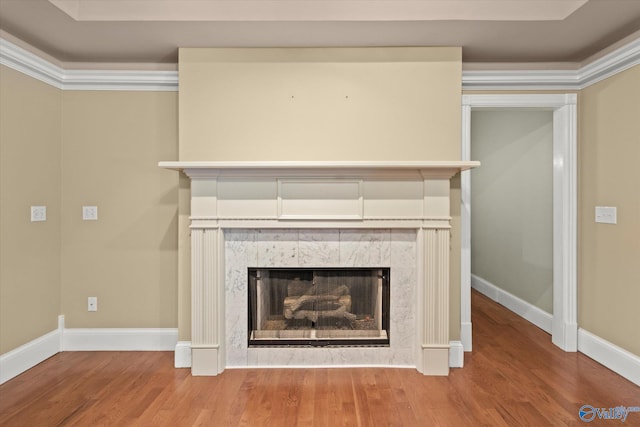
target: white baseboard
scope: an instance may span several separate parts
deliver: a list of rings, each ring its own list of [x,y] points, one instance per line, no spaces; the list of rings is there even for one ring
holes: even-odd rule
[[[578,332],[578,350],[598,362],[632,382],[640,387],[640,356],[635,355],[593,334],[579,327]]]
[[[58,329],[52,331],[0,356],[0,384],[4,383],[38,364],[61,351],[61,342],[62,332],[64,328],[64,317],[59,315],[58,324]]]
[[[192,364],[191,357],[191,341],[178,341],[175,347],[174,362],[174,368],[190,368]]]
[[[178,355],[178,330],[174,328],[144,328],[140,329],[120,328],[114,329],[108,328],[72,329],[64,329],[64,316],[60,315],[58,319],[58,329],[50,332],[0,356],[0,385],[61,351],[171,351],[175,350]],[[190,367],[190,343],[187,343],[186,352],[182,349],[183,358],[188,356],[188,363]]]
[[[532,323],[546,332],[552,334],[552,326],[553,316],[539,308],[500,288],[480,277],[472,274],[471,277],[471,287],[486,296],[497,302]]]
[[[463,347],[465,352],[472,352],[472,322],[462,322],[460,330],[460,336]]]
[[[454,368],[462,368],[464,365],[464,351],[465,351],[462,341],[450,341],[449,362],[449,367]]]
[[[178,328],[71,328],[64,330],[62,351],[174,351],[178,340]]]
[[[191,368],[191,341],[178,341],[175,348],[174,364],[175,368]],[[464,365],[464,349],[461,341],[450,341],[449,363],[449,367],[454,368],[462,368]],[[234,366],[227,366],[230,370]],[[260,366],[260,368],[267,368],[267,366]],[[382,364],[380,367],[384,367]],[[318,366],[319,368],[324,366]]]

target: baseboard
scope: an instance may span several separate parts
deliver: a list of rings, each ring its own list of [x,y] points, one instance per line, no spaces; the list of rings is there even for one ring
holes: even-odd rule
[[[191,368],[191,341],[178,341],[175,347],[174,366],[176,368]],[[464,349],[461,341],[450,341],[449,364],[450,368],[462,368],[464,365]],[[225,367],[230,369],[235,367]],[[265,366],[261,366],[261,368],[266,368]]]
[[[0,356],[0,385],[33,367],[52,356],[58,353],[61,349],[61,338],[64,327],[64,317],[60,316],[58,322],[58,328],[23,345]]]
[[[190,368],[192,364],[191,357],[191,341],[178,341],[175,347],[174,362],[174,368]]]
[[[546,332],[552,334],[552,326],[553,316],[541,309],[500,288],[480,277],[472,274],[471,277],[471,287],[486,296],[497,302],[532,323]]]
[[[62,351],[174,351],[178,340],[178,328],[71,328],[64,330]]]
[[[462,341],[450,341],[449,362],[449,367],[454,368],[462,368],[464,365],[464,351],[465,351]]]
[[[472,352],[472,322],[462,322],[460,330],[460,340],[462,343],[465,352]]]
[[[632,382],[640,387],[640,356],[635,355],[579,327],[578,332],[578,350],[586,355]]]

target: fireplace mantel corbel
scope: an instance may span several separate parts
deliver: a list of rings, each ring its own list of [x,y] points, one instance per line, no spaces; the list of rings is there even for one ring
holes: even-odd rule
[[[226,363],[224,301],[224,272],[219,271],[224,262],[224,229],[236,228],[259,229],[315,229],[322,228],[345,229],[417,229],[417,284],[418,294],[416,324],[415,367],[425,375],[447,375],[449,370],[449,262],[450,240],[450,179],[458,172],[479,166],[479,162],[469,161],[290,161],[242,162],[220,161],[213,162],[172,161],[159,163],[160,167],[184,172],[191,179],[192,353],[192,375],[215,375],[223,371]]]

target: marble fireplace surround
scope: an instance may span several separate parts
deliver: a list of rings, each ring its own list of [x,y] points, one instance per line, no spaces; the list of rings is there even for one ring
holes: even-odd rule
[[[160,162],[159,167],[182,171],[191,179],[191,257],[192,319],[191,346],[193,375],[217,375],[228,367],[283,366],[413,366],[424,375],[449,375],[449,315],[450,179],[460,171],[480,166],[476,161],[374,162]],[[248,267],[387,267],[391,268],[390,347],[247,348],[247,271]]]

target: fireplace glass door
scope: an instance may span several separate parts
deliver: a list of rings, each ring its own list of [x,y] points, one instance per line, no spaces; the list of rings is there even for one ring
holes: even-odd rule
[[[389,268],[346,268],[324,269],[272,268],[250,268],[249,273],[249,326],[248,337],[250,346],[279,346],[296,345],[325,346],[329,345],[348,346],[384,346],[389,344]]]

